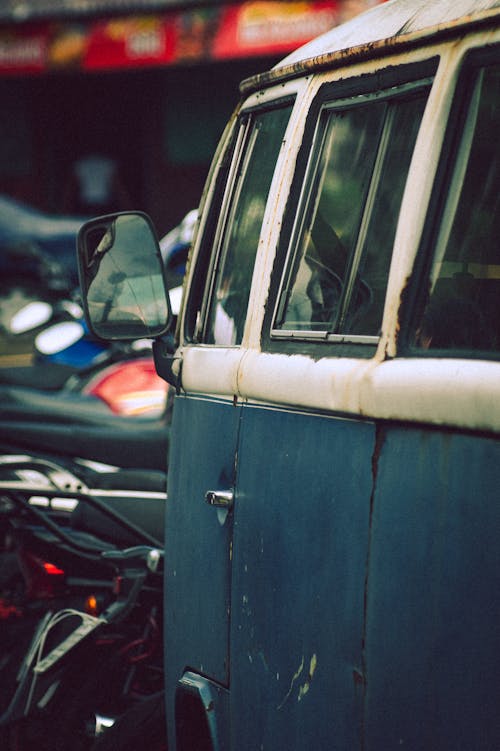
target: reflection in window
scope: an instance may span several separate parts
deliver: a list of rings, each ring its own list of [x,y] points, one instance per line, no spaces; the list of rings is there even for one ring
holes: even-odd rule
[[[290,113],[291,107],[287,106],[257,114],[244,125],[247,130],[246,149],[233,192],[232,202],[229,212],[209,316],[206,340],[210,343],[226,346],[241,343],[246,314],[251,282],[264,211],[277,159]]]
[[[500,173],[498,155],[498,135],[500,128],[500,65],[478,71],[474,79],[460,143],[456,152],[454,168],[438,235],[430,282],[430,295],[416,331],[416,344],[425,349],[448,350],[500,350]]]
[[[304,222],[299,231],[299,249],[281,297],[275,328],[284,331],[314,331],[351,336],[377,336],[380,329],[390,262],[399,209],[412,153],[425,104],[426,95],[422,89],[402,99],[380,100],[340,109],[324,109],[320,122],[320,139],[307,194],[309,202],[304,214]]]

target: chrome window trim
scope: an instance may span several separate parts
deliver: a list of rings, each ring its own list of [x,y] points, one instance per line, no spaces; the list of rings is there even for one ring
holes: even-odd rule
[[[285,314],[289,284],[299,255],[299,243],[307,216],[314,207],[313,202],[308,202],[312,187],[317,175],[328,124],[328,114],[337,110],[345,111],[377,101],[389,102],[398,99],[408,93],[427,89],[430,93],[434,76],[427,77],[403,83],[378,91],[368,92],[323,102],[316,116],[317,120],[312,137],[305,172],[305,177],[297,204],[298,210],[292,228],[284,263],[282,276],[274,306],[270,336],[270,340],[315,340],[378,345],[380,336],[352,334],[335,334],[325,330],[320,331],[308,330],[285,330],[276,327],[276,322]],[[348,259],[349,269],[346,280],[346,288],[342,296],[342,302],[352,290],[354,279],[353,269],[357,267],[373,208],[374,200],[379,185],[381,168],[389,141],[391,124],[394,116],[390,114],[384,121],[381,138],[375,159],[374,172],[368,192],[354,249]],[[319,200],[320,191],[317,191],[314,203]]]
[[[312,341],[310,340],[344,343],[364,344],[377,345],[380,337],[378,336],[351,334],[334,334],[324,331],[292,330],[288,329],[286,331],[278,330],[272,336],[277,340],[292,340],[294,341],[303,340]]]
[[[266,99],[256,103],[251,101],[239,112],[236,125],[238,132],[229,170],[220,207],[219,217],[214,235],[213,246],[216,250],[211,252],[207,273],[208,282],[204,290],[199,314],[194,333],[194,344],[208,346],[221,346],[207,341],[211,305],[218,277],[217,270],[227,250],[229,239],[228,227],[230,227],[234,210],[237,205],[249,162],[253,155],[253,149],[257,134],[257,130],[253,127],[257,116],[262,113],[272,111],[289,105],[291,116],[296,95],[292,93],[281,97]],[[236,349],[241,348],[241,342],[224,347]]]
[[[239,166],[243,149],[247,136],[250,119],[241,113],[237,123],[238,131],[228,174],[220,207],[220,214],[214,235],[213,246],[217,249],[211,255],[207,270],[207,283],[204,289],[199,315],[195,328],[194,335],[195,342],[201,342],[205,339],[209,311],[217,275],[216,272],[223,249],[223,241],[229,217],[229,210],[233,193],[233,187],[235,183],[235,175]]]

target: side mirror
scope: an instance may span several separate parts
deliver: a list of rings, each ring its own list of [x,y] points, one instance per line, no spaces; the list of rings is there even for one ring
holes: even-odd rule
[[[98,338],[109,340],[132,340],[142,338],[156,339],[168,332],[172,316],[163,263],[157,238],[151,221],[147,215],[137,212],[124,212],[97,218],[86,223],[80,229],[77,239],[79,276],[86,317],[89,328]]]

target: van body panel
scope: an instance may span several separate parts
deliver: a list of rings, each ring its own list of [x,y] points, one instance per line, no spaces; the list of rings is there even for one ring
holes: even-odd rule
[[[372,487],[371,464],[375,441],[374,424],[264,407],[244,406],[238,454],[239,465],[234,513],[233,556],[239,560],[232,577],[231,664],[232,748],[276,748],[298,749],[310,747],[337,749],[358,748],[362,723],[364,603]]]
[[[418,749],[484,751],[500,747],[499,686],[500,557],[498,552],[500,465],[500,371],[495,294],[500,268],[491,221],[497,193],[494,149],[480,151],[497,120],[500,2],[392,0],[300,49],[267,74],[246,81],[233,125],[278,109],[283,99],[291,110],[287,126],[281,118],[274,173],[260,223],[244,330],[236,346],[211,345],[202,320],[214,299],[214,285],[225,237],[239,238],[232,218],[219,222],[237,178],[224,161],[226,146],[220,148],[206,189],[179,328],[180,378],[175,402],[166,517],[166,611],[167,716],[170,751],[261,751]],[[334,119],[359,127],[350,112],[369,112],[370,101],[386,112],[418,99],[419,133],[414,127],[411,153],[402,149],[405,166],[389,241],[374,243],[377,249],[391,248],[377,328],[344,347],[344,331],[311,326],[323,319],[279,318],[300,279],[308,295],[307,250],[324,184],[336,178],[324,143],[351,142]],[[490,315],[486,323],[498,341],[488,349],[423,347],[417,322],[438,280],[448,290],[455,278],[475,282],[476,303],[486,288]],[[367,190],[352,192],[361,207],[343,300],[353,290],[366,239],[393,134],[382,118]],[[488,257],[467,256],[469,245],[456,235],[455,217],[467,181],[470,154],[479,155],[465,198],[480,207],[473,217]],[[196,715],[174,713],[179,687],[219,699],[202,701],[211,735],[188,742],[176,732]],[[232,498],[231,509],[212,508],[204,501],[207,491]],[[340,185],[348,183],[355,154],[348,151]],[[223,200],[216,179],[227,174]],[[466,221],[457,224],[464,235],[470,230]]]
[[[166,571],[166,606],[167,630],[171,635],[166,643],[166,660],[170,667],[168,674],[173,677],[172,692],[186,669],[209,676],[222,685],[227,685],[229,680],[229,596],[232,540],[232,516],[225,517],[207,504],[205,498],[207,491],[230,491],[235,485],[235,458],[241,408],[224,401],[177,396],[175,402],[172,429],[176,436],[183,437],[172,446],[172,462],[176,469],[169,478],[168,498],[166,509],[166,528],[171,532],[175,530],[165,551]]]
[[[499,480],[500,440],[411,427],[384,427],[381,431],[381,448],[377,464],[369,563],[366,644],[367,689],[365,722],[367,750],[391,749],[452,749],[486,751],[500,747],[500,717],[498,706],[500,587],[500,550],[497,539],[500,528]]]

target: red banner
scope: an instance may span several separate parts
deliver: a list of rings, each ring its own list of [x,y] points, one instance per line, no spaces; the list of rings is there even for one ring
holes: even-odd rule
[[[28,28],[21,34],[18,29],[7,30],[0,34],[0,71],[11,72],[34,73],[43,72],[47,66],[49,39],[46,27]]]
[[[135,17],[97,22],[92,29],[88,36],[85,52],[82,61],[82,68],[89,69],[132,68],[172,63],[175,59],[175,47],[176,39],[175,26],[170,19],[150,16],[141,18]]]
[[[239,5],[195,9],[148,16],[130,16],[84,23],[67,23],[49,22],[43,25],[20,27],[5,27],[0,30],[0,73],[41,73],[56,69],[102,70],[136,68],[168,65],[188,61],[196,62],[258,56],[282,56],[350,17],[383,0],[335,0],[316,2],[267,2],[263,0],[245,2]]]
[[[213,58],[222,59],[259,55],[284,54],[335,26],[338,18],[338,2],[247,2],[240,6],[229,7],[224,10],[220,25],[213,45]]]

